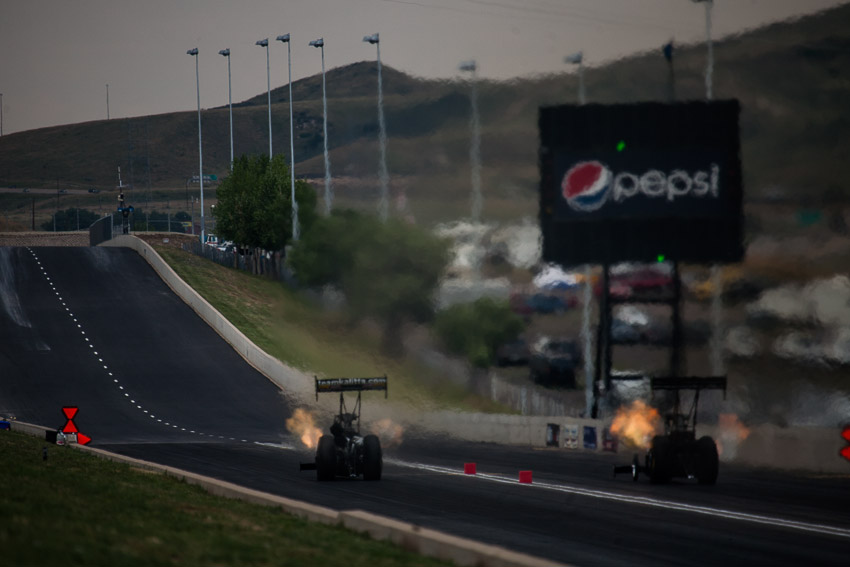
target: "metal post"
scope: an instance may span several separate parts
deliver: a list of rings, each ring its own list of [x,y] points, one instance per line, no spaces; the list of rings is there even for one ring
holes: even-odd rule
[[[471,115],[470,120],[471,135],[470,154],[471,178],[472,191],[471,200],[471,213],[472,219],[476,221],[480,219],[482,208],[481,183],[480,142],[480,127],[477,94],[476,78],[477,66],[475,60],[461,63],[460,69],[464,71],[471,71],[470,88]]]
[[[200,208],[201,230],[201,243],[203,244],[205,240],[205,227],[204,204],[203,182],[204,182],[203,172],[202,149],[202,135],[201,114],[199,84],[198,59],[198,49],[194,48],[186,53],[195,56],[196,66],[196,85],[197,95],[198,117],[198,131],[199,153],[199,172],[200,194]],[[194,222],[193,224],[193,235],[194,233]]]
[[[706,86],[706,96],[707,100],[712,100],[713,96],[713,86],[712,82],[713,78],[713,46],[711,36],[711,13],[713,2],[713,0],[703,0],[705,3],[705,10],[706,14],[705,18],[706,24],[707,58],[707,63],[705,80]]]
[[[269,57],[268,38],[256,41],[255,45],[261,46],[266,48],[267,58],[267,76],[268,118],[269,140],[269,158],[271,161],[272,155],[272,134],[271,113],[270,90],[270,72]]]
[[[330,160],[328,150],[327,117],[327,107],[326,86],[324,53],[324,42],[322,37],[309,43],[309,45],[321,48],[322,74],[323,112],[323,135],[324,149],[325,171],[325,212],[329,217],[332,207],[332,190],[330,170]]]
[[[710,275],[713,291],[711,302],[711,314],[712,336],[710,348],[712,373],[717,376],[724,374],[724,363],[722,353],[722,342],[721,338],[722,326],[722,282],[720,265],[711,265]],[[706,100],[710,102],[713,98],[713,46],[711,36],[711,13],[713,5],[713,0],[693,0],[705,3],[705,21],[706,29],[707,61],[705,73]]]
[[[298,242],[300,234],[298,216],[298,205],[295,193],[294,164],[294,132],[293,109],[292,91],[291,68],[291,49],[290,34],[285,34],[277,37],[277,40],[287,43],[288,57],[288,74],[290,133],[290,169],[291,191],[292,241]]]
[[[288,49],[288,77],[289,99],[290,127],[290,150],[291,164],[290,168],[291,186],[292,227],[292,233],[293,241],[298,241],[300,233],[299,227],[298,208],[298,204],[295,193],[294,164],[294,130],[293,107],[292,91],[291,68],[291,46],[288,41],[287,47]]]
[[[331,188],[330,163],[328,144],[327,121],[327,108],[326,85],[326,80],[324,54],[323,43],[321,49],[322,73],[323,99],[323,138],[324,148],[325,170],[325,190],[326,212],[329,216],[332,207],[330,194]]]
[[[380,38],[378,32],[372,35],[364,37],[364,42],[375,44],[377,49],[378,104],[379,140],[379,150],[380,154],[379,167],[380,198],[379,205],[379,214],[382,221],[386,222],[388,216],[389,204],[389,177],[386,162],[386,131],[383,107],[382,80],[382,67],[380,53]]]
[[[229,48],[219,51],[219,53],[227,58],[228,66],[228,100],[229,112],[230,134],[230,169],[232,173],[234,156],[233,135],[233,124],[232,101],[231,78],[231,73],[230,50]]]
[[[580,60],[579,65],[579,89],[578,96],[580,105],[585,105],[585,94],[584,75],[584,71],[583,60]]]
[[[106,98],[107,116],[107,120],[111,119],[110,118],[109,101],[109,84],[106,84]]]

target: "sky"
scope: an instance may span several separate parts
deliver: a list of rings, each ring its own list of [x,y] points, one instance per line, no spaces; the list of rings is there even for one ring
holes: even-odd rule
[[[287,84],[287,47],[274,39],[280,34],[291,33],[292,80],[321,73],[321,53],[307,43],[323,36],[326,69],[376,58],[376,47],[362,41],[364,35],[380,32],[382,63],[417,77],[450,79],[459,76],[458,63],[471,59],[477,60],[479,77],[502,80],[570,70],[563,57],[583,50],[585,65],[594,66],[637,52],[658,49],[669,40],[687,45],[705,41],[705,5],[686,0],[1,0],[0,5],[0,85],[3,134],[56,125],[197,109],[195,61],[186,51],[197,46],[201,108],[209,108],[228,104],[227,60],[217,52],[230,47],[233,103],[267,92],[266,50],[254,42],[269,37],[270,78],[272,89]],[[713,0],[712,38],[719,38],[765,24],[826,9],[848,0]]]

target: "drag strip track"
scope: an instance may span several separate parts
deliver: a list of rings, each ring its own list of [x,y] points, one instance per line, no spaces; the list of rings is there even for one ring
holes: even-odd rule
[[[313,457],[285,432],[284,422],[293,409],[276,387],[249,366],[168,289],[137,253],[123,249],[0,248],[0,414],[11,413],[21,420],[59,427],[62,405],[78,405],[77,424],[100,448],[201,473],[245,486],[338,509],[362,509],[469,538],[576,565],[846,564],[850,546],[850,478],[820,478],[723,466],[717,487],[702,487],[685,481],[661,487],[611,476],[611,466],[623,456],[516,448],[435,438],[409,431],[402,447],[386,450],[382,482],[344,481],[317,483],[314,473],[298,473],[298,463]],[[519,470],[533,470],[534,484],[521,485],[515,481]],[[463,462],[477,462],[479,475],[462,475]]]

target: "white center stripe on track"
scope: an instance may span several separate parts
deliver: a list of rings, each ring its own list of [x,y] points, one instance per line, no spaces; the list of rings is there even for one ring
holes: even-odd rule
[[[833,526],[788,520],[780,518],[753,514],[644,497],[567,485],[555,484],[536,481],[532,484],[519,484],[517,479],[498,475],[478,473],[474,475],[467,475],[461,470],[419,463],[414,463],[393,459],[383,459],[387,463],[408,468],[412,468],[456,476],[465,476],[500,483],[578,495],[601,499],[698,514],[702,515],[817,533],[850,539],[850,530]]]

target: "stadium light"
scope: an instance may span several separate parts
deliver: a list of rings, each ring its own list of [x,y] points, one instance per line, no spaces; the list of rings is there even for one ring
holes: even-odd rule
[[[204,180],[203,172],[202,149],[201,111],[200,102],[199,80],[198,61],[198,48],[192,48],[186,52],[195,58],[196,66],[196,83],[197,97],[198,119],[199,164],[200,201],[201,231],[201,244],[205,243],[205,227],[204,204],[203,182]]]
[[[293,109],[292,91],[291,70],[291,47],[290,34],[286,34],[277,36],[277,40],[287,44],[288,54],[288,70],[289,92],[290,137],[290,150],[291,164],[290,168],[291,190],[292,224],[292,237],[293,241],[299,241],[299,235],[298,205],[295,194],[294,175],[294,132]]]

